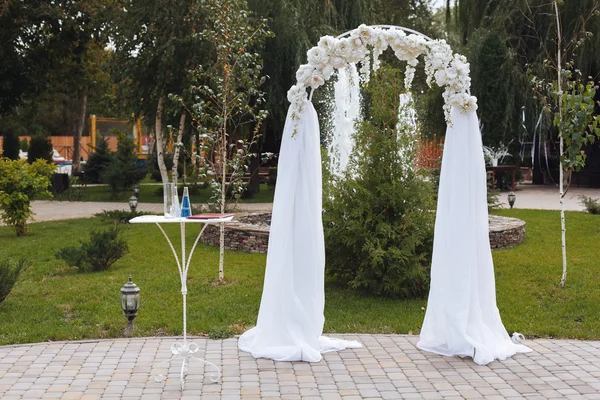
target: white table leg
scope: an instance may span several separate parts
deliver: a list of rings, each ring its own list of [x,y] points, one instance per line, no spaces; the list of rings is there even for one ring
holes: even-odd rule
[[[187,294],[187,275],[192,256],[197,244],[207,225],[204,225],[196,239],[186,261],[185,236],[185,222],[180,222],[181,237],[181,263],[173,245],[168,236],[158,222],[156,224],[166,239],[172,251],[178,267],[181,283],[181,291],[183,302],[183,342],[175,342],[171,347],[172,357],[158,364],[155,370],[162,368],[162,366],[168,364],[175,359],[181,357],[182,359],[182,364],[180,372],[180,377],[181,389],[184,390],[185,377],[187,373],[190,357],[213,367],[217,371],[211,375],[209,379],[213,382],[218,382],[221,375],[220,369],[214,364],[203,359],[192,356],[199,351],[199,347],[195,342],[187,343],[187,304],[186,300]],[[152,374],[153,379],[158,382],[165,380],[166,376],[161,373],[157,372]]]

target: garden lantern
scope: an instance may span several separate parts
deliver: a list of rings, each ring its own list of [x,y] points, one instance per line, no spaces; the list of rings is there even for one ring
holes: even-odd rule
[[[140,291],[139,287],[132,282],[132,278],[133,277],[129,276],[129,280],[121,289],[121,305],[125,316],[128,320],[128,324],[124,334],[128,335],[133,334],[134,329],[133,324],[133,320],[137,315],[140,305]]]
[[[515,203],[516,197],[515,193],[512,190],[508,195],[508,202],[510,206],[511,210],[512,209]]]
[[[135,212],[138,204],[138,200],[136,196],[134,195],[132,195],[129,200],[129,204],[131,211],[131,212]]]
[[[135,184],[134,189],[133,188],[134,196],[137,198],[135,199],[139,198],[140,190],[140,186],[139,184]]]

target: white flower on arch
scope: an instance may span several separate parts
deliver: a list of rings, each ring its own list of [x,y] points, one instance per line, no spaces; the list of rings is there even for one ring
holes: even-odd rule
[[[415,72],[415,68],[419,62],[418,57],[423,55],[427,82],[430,86],[434,83],[445,88],[443,93],[446,122],[451,123],[450,112],[453,105],[465,112],[477,110],[477,99],[470,94],[469,64],[464,56],[453,53],[449,45],[443,40],[430,40],[419,34],[406,34],[404,30],[393,27],[371,27],[363,24],[349,33],[348,37],[339,39],[331,36],[323,36],[315,47],[311,48],[307,53],[307,64],[301,65],[296,74],[297,83],[288,92],[288,99],[291,103],[292,115],[296,120],[302,111],[304,103],[307,99],[307,88],[316,89],[323,85],[332,75],[335,69],[342,69],[348,64],[361,63],[362,81],[368,82],[371,70],[377,70],[380,64],[379,56],[389,47],[393,50],[397,58],[408,63],[405,76],[405,85],[407,89],[411,86]]]

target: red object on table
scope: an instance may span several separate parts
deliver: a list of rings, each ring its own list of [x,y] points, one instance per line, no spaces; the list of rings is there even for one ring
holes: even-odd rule
[[[201,213],[203,214],[198,214],[186,217],[189,219],[197,219],[201,220],[206,219],[217,219],[226,218],[234,215],[235,214],[230,214],[210,213]]]

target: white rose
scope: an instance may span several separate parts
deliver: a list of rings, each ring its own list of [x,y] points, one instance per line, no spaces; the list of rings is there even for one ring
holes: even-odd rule
[[[374,39],[373,30],[372,28],[362,24],[356,30],[356,35],[361,39],[363,43],[367,43],[371,44]]]
[[[402,47],[395,50],[395,54],[398,59],[404,61],[406,61],[412,58],[413,58],[411,53],[406,50],[406,48]]]
[[[473,112],[477,110],[478,108],[477,102],[477,98],[474,96],[468,96],[468,98],[464,108],[466,112]]]
[[[329,65],[325,65],[322,70],[322,74],[325,80],[328,80],[331,76],[333,74],[334,70],[333,66]]]
[[[468,76],[469,74],[470,65],[469,64],[464,57],[456,57],[452,63],[453,68],[455,69],[458,75],[463,76]]]
[[[443,86],[447,83],[447,79],[445,70],[441,69],[435,72],[435,80],[438,85],[439,86]]]
[[[288,91],[287,96],[288,100],[290,103],[295,104],[302,101],[306,98],[306,90],[305,86],[299,85],[293,85]]]
[[[304,83],[309,79],[312,74],[314,67],[311,66],[307,64],[305,64],[300,66],[296,73],[296,78],[298,83]]]
[[[361,61],[364,57],[364,53],[358,50],[353,50],[348,56],[346,59],[349,63],[357,63]]]
[[[338,43],[337,48],[336,46],[335,53],[336,55],[345,59],[348,55],[349,56],[352,51],[351,42],[347,39],[341,39]]]
[[[346,62],[345,58],[339,56],[335,56],[331,58],[330,61],[331,64],[334,68],[339,69],[343,68],[346,64]]]
[[[361,48],[363,45],[363,43],[360,37],[351,37],[350,40],[351,45],[356,49]]]
[[[436,69],[438,69],[442,67],[442,63],[440,59],[436,57],[437,58],[432,58],[428,61],[430,61],[431,68]]]
[[[454,81],[457,79],[458,75],[456,71],[453,67],[449,67],[451,68],[446,68],[445,72],[446,74],[446,79],[449,81]]]
[[[323,49],[318,47],[313,47],[307,52],[308,64],[317,67],[328,62],[328,57]]]
[[[324,36],[318,41],[318,46],[325,50],[329,52],[333,52],[335,49],[339,40],[331,36]]]
[[[316,89],[324,84],[325,81],[323,76],[322,75],[319,71],[315,70],[310,77],[308,82],[310,86],[314,89]]]

